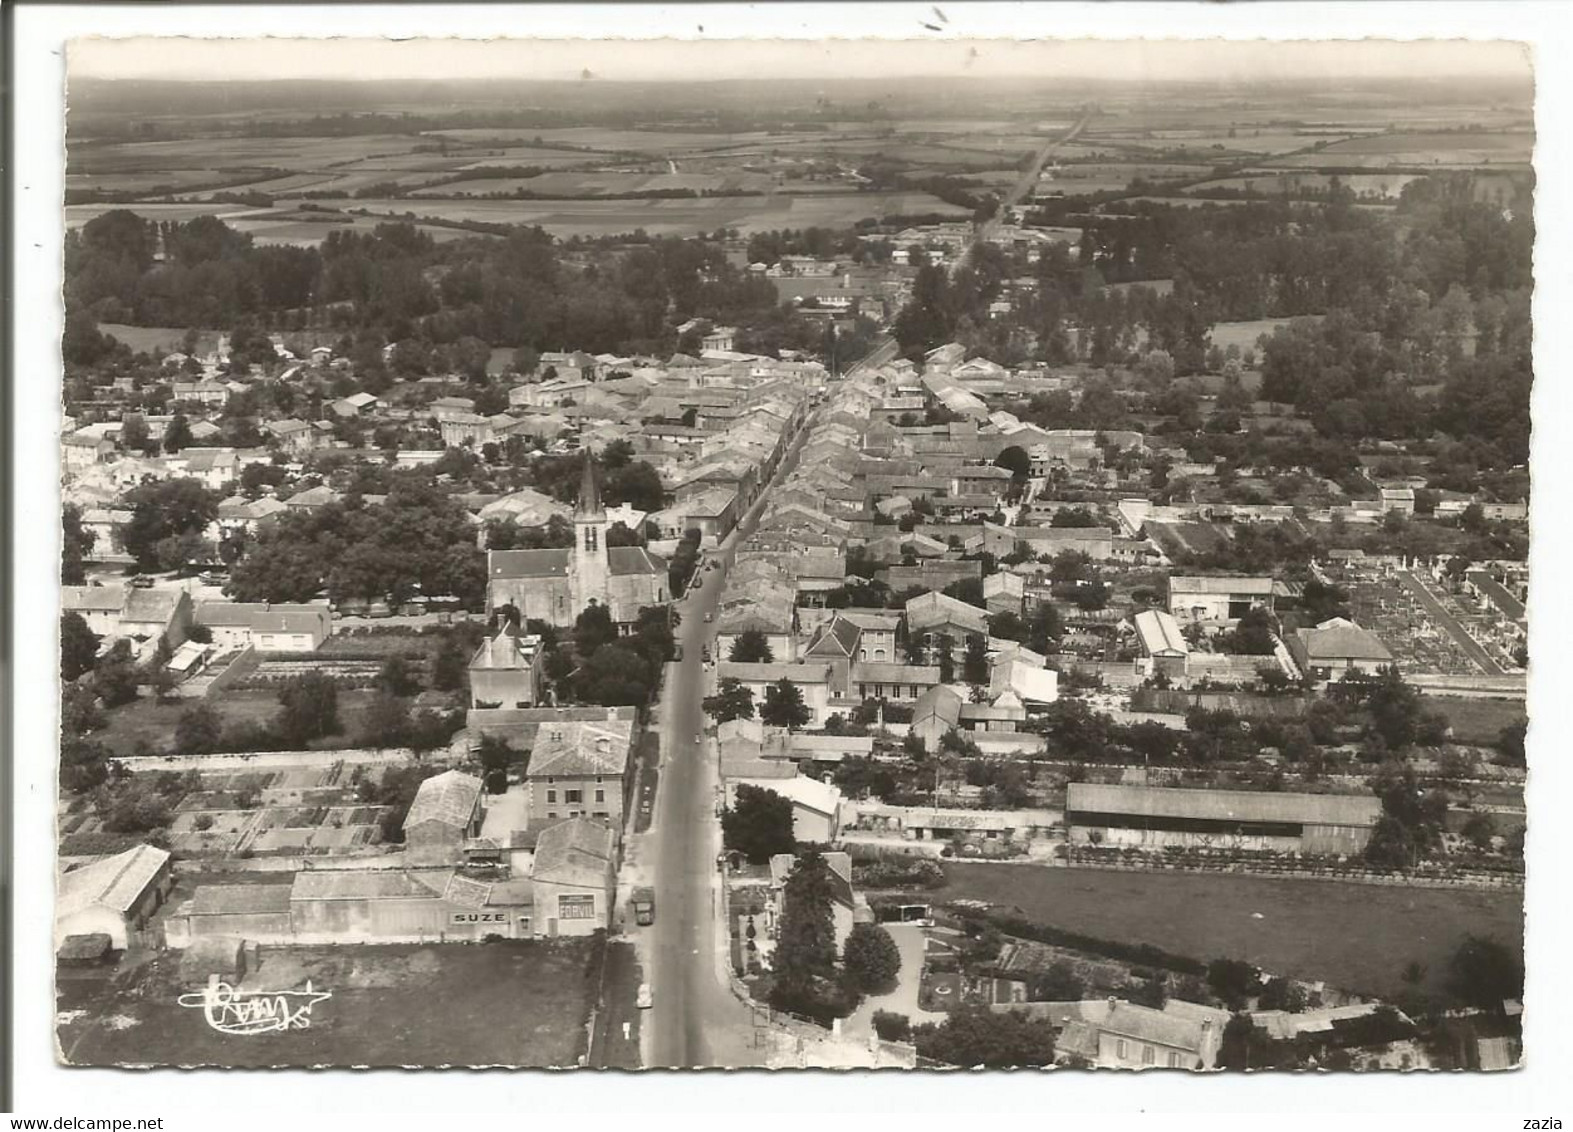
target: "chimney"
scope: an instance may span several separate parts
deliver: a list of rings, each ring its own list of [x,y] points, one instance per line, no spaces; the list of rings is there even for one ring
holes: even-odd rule
[[[1114,995],[1108,995],[1106,1002],[1111,1011],[1119,1004],[1120,1000]]]

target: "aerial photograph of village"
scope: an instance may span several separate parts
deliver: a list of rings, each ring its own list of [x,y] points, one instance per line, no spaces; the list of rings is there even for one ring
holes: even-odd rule
[[[125,40],[69,55],[60,439],[60,716],[54,952],[56,1057],[67,1066],[446,1066],[811,1069],[1508,1070],[1522,1060],[1534,98],[1528,58],[1485,41],[1421,66],[1389,44],[1390,72],[1350,48],[1218,43],[1217,66],[1071,73],[1017,64],[916,75],[849,57],[839,73],[710,76],[702,43],[662,67],[352,72],[319,40],[317,73],[206,75],[198,40],[164,74],[125,78],[104,60],[154,48]]]

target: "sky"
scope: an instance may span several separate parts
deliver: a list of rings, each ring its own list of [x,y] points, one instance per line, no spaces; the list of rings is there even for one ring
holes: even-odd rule
[[[241,79],[578,78],[585,69],[606,80],[870,77],[980,74],[1003,77],[1050,75],[1063,77],[1238,80],[1333,75],[1352,79],[1387,77],[1529,77],[1529,55],[1521,45],[1502,41],[1431,40],[1403,43],[1381,40],[1293,42],[1198,40],[1091,40],[1026,41],[960,38],[929,9],[912,6],[913,23],[885,33],[929,35],[927,39],[712,40],[708,41],[579,39],[198,39],[104,38],[72,40],[68,55],[71,78]],[[921,26],[919,18],[943,29],[938,35]]]

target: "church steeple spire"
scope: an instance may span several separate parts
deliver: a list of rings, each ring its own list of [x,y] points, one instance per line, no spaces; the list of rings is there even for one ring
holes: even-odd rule
[[[581,485],[576,510],[576,516],[598,516],[603,512],[595,469],[593,453],[587,448],[585,452]]]

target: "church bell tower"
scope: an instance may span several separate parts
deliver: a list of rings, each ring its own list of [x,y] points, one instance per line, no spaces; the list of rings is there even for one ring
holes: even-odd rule
[[[575,539],[572,567],[571,590],[576,616],[593,602],[610,607],[609,564],[606,537],[610,525],[601,502],[592,453],[586,448],[580,492],[574,515]]]

